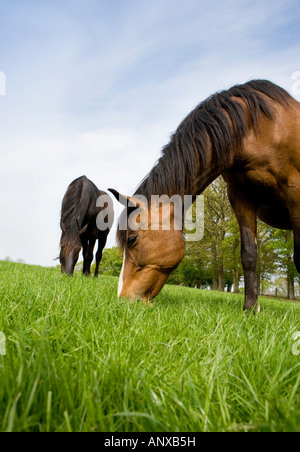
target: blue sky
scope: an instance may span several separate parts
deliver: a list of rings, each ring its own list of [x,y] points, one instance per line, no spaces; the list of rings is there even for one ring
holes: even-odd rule
[[[292,74],[300,69],[300,13],[299,2],[294,0],[246,0],[185,1],[171,0],[51,0],[0,0],[0,70],[6,74],[6,96],[0,96],[0,207],[3,219],[0,225],[0,259],[10,255],[13,259],[23,258],[29,263],[53,265],[53,259],[58,253],[60,204],[68,184],[76,177],[85,174],[103,189],[113,187],[129,194],[152,167],[171,134],[191,109],[210,94],[238,83],[242,83],[254,78],[268,78],[291,92],[293,88]],[[114,233],[110,236],[109,245],[114,245]]]

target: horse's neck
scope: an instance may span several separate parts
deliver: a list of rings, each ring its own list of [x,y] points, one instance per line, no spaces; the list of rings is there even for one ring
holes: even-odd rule
[[[195,179],[194,184],[194,193],[192,193],[193,197],[199,195],[216,179],[227,169],[223,166],[222,162],[218,162],[216,158],[214,158],[213,151],[210,151],[206,162],[203,167],[199,172]]]

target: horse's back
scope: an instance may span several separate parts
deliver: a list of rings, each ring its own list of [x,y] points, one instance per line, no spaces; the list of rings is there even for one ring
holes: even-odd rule
[[[291,229],[292,227],[289,211],[289,206],[292,191],[300,193],[300,103],[292,99],[287,107],[274,102],[275,120],[271,121],[266,118],[262,118],[260,128],[258,133],[251,131],[244,141],[242,155],[232,167],[223,174],[232,196],[236,195],[242,197],[256,207],[259,218],[271,226],[282,229]]]
[[[106,208],[108,212],[108,216],[112,219],[114,218],[114,213],[112,200],[110,196],[104,191],[99,189],[92,181],[85,177],[83,184],[82,195],[80,203],[80,216],[82,224],[89,224],[88,232],[90,235],[97,236],[107,235],[110,229],[108,227],[106,231],[99,231],[97,227],[97,218],[100,213]],[[97,202],[101,196],[105,197],[104,202],[98,204]],[[108,202],[108,205],[105,203]]]

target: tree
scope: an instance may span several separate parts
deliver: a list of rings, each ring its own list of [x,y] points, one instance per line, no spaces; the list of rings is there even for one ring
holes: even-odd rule
[[[199,274],[205,275],[203,282],[205,285],[210,280],[213,290],[225,291],[225,285],[230,292],[233,285],[236,292],[239,290],[239,281],[241,276],[240,251],[240,243],[238,227],[235,217],[227,196],[226,184],[222,178],[218,178],[204,193],[205,199],[205,227],[203,239],[199,242],[193,242],[187,243],[187,255],[194,258],[198,268]]]
[[[112,247],[114,248],[106,248],[103,252],[102,260],[101,261],[99,270],[99,274],[115,276],[119,276],[120,273],[122,268],[123,263],[123,259],[122,255],[117,247]],[[95,263],[92,268],[93,272],[94,271]]]
[[[208,266],[206,267],[198,260],[197,256],[187,254],[179,266],[174,272],[172,272],[168,279],[168,284],[177,285],[183,285],[188,287],[197,288],[206,288],[211,286],[212,282],[212,274]]]
[[[270,247],[274,252],[276,259],[277,265],[280,271],[285,275],[286,281],[287,294],[287,298],[291,299],[295,299],[295,280],[298,275],[296,268],[293,261],[293,250],[294,246],[293,241],[293,235],[292,231],[282,230],[274,230],[273,236],[270,242]]]
[[[276,230],[262,222],[258,220],[257,235],[257,241],[258,261],[257,265],[258,285],[259,294],[264,294],[266,282],[271,282],[273,277],[277,270],[277,256],[274,247],[272,243],[275,231]]]
[[[225,266],[230,279],[233,286],[234,293],[240,293],[239,284],[243,273],[241,263],[241,250],[240,239],[239,226],[233,213],[228,220],[227,225],[227,230],[226,235],[224,241],[224,254]]]

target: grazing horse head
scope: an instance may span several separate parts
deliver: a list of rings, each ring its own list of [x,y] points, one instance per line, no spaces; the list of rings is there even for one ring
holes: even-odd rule
[[[73,276],[75,266],[78,260],[79,256],[82,246],[81,237],[87,230],[88,224],[83,228],[79,230],[78,226],[75,227],[69,230],[67,230],[63,222],[61,222],[62,236],[60,245],[61,247],[60,255],[59,257],[61,265],[61,272],[70,276]]]
[[[118,297],[128,297],[133,300],[138,298],[148,303],[159,294],[169,275],[179,264],[184,257],[185,249],[185,244],[181,228],[177,222],[177,217],[174,212],[174,205],[170,203],[148,205],[147,201],[140,198],[123,196],[111,188],[110,190],[114,195],[127,209],[122,215],[119,225],[119,241],[124,250],[124,260],[119,282]]]

